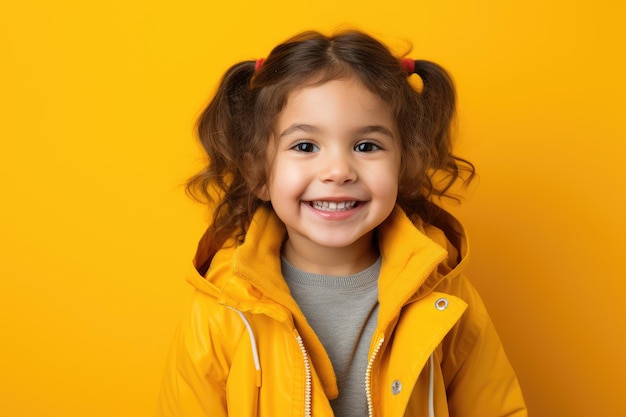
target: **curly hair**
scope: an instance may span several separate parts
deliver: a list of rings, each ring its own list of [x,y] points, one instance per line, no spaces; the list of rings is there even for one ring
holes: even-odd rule
[[[275,47],[259,69],[255,69],[255,61],[246,61],[235,64],[224,75],[216,93],[198,120],[197,132],[208,157],[208,165],[188,181],[187,188],[190,195],[213,205],[213,217],[204,239],[210,253],[216,252],[231,236],[242,241],[255,210],[265,202],[258,197],[269,179],[268,150],[277,116],[283,108],[290,93],[296,89],[341,78],[356,77],[364,86],[384,100],[390,107],[395,118],[401,140],[401,162],[397,203],[410,216],[418,215],[426,221],[437,216],[438,206],[432,202],[433,197],[454,197],[448,193],[456,181],[469,182],[475,174],[474,166],[468,161],[454,155],[452,151],[452,129],[455,112],[455,90],[450,76],[440,65],[424,60],[415,61],[415,72],[421,79],[421,88],[413,86],[398,57],[394,56],[385,45],[367,34],[357,31],[347,31],[328,36],[311,31],[300,34]]]

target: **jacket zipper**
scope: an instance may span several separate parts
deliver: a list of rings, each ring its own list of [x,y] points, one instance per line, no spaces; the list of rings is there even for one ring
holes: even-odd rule
[[[365,380],[366,388],[366,392],[368,409],[368,413],[369,417],[373,417],[374,413],[373,408],[372,389],[371,384],[372,375],[371,375],[375,359],[381,348],[384,341],[384,337],[381,337],[378,342],[378,343],[373,352],[368,364],[366,371],[366,382]]]
[[[301,336],[297,335],[296,337],[303,356],[305,371],[305,400],[304,417],[311,417],[311,401],[312,403],[311,394],[311,371],[309,359]]]

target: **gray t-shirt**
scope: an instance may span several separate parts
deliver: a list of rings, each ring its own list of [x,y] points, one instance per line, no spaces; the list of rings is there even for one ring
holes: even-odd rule
[[[336,374],[339,392],[338,398],[330,402],[336,417],[362,417],[368,414],[365,384],[365,379],[370,343],[377,323],[378,309],[378,280],[381,264],[380,258],[371,266],[359,273],[347,276],[329,276],[309,273],[296,268],[282,258],[282,272],[293,296],[313,329],[323,344],[329,356]]]

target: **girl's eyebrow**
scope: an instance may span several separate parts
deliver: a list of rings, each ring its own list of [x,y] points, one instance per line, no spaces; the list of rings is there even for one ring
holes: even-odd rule
[[[319,133],[320,129],[314,126],[305,124],[293,124],[287,128],[280,133],[279,138],[279,139],[289,135],[297,131],[305,132],[306,133]]]
[[[371,126],[366,126],[362,128],[358,129],[357,133],[361,134],[378,133],[385,135],[393,139],[394,135],[391,130],[384,126],[380,125],[369,125]]]
[[[289,135],[297,131],[300,131],[306,133],[319,133],[320,129],[312,125],[304,124],[293,124],[281,132],[279,136],[279,139]],[[357,129],[356,133],[360,134],[379,133],[387,136],[393,139],[394,135],[391,130],[381,125],[370,125]]]

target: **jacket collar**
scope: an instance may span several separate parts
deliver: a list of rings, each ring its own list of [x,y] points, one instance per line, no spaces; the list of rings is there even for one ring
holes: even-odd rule
[[[438,228],[422,222],[418,219],[410,220],[401,208],[396,207],[388,218],[378,229],[379,247],[383,258],[379,283],[379,300],[381,304],[379,324],[397,315],[402,306],[413,299],[420,298],[431,292],[447,274],[458,274],[467,256],[467,248],[462,227],[452,216],[442,210],[443,226]],[[300,312],[281,274],[280,253],[286,234],[285,227],[270,208],[262,207],[255,213],[243,243],[237,246],[232,243],[218,251],[205,278],[220,289],[220,298],[245,310],[246,300],[253,304],[255,310],[270,301],[286,308],[293,314]],[[454,230],[456,235],[462,237],[453,243],[443,228]]]
[[[438,273],[438,265],[447,257],[447,251],[439,244],[435,242],[426,235],[421,224],[412,222],[400,208],[396,207],[394,211],[389,217],[379,228],[379,245],[383,261],[379,281],[379,300],[380,304],[379,319],[379,327],[384,328],[398,317],[401,308],[411,300],[421,297],[431,292],[444,277]]]

